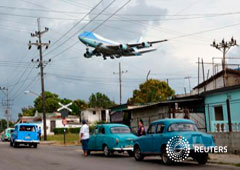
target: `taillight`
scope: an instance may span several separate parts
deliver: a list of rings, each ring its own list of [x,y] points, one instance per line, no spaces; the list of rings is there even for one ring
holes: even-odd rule
[[[117,137],[116,139],[116,144],[118,144],[119,143],[119,139]]]
[[[216,135],[213,135],[213,140],[216,144]]]

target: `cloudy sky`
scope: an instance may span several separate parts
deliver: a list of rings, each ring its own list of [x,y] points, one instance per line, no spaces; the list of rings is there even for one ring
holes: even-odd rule
[[[87,100],[91,94],[99,91],[106,94],[115,102],[119,103],[119,91],[118,76],[112,73],[118,71],[118,65],[120,61],[123,69],[129,71],[123,77],[123,101],[126,102],[134,89],[138,88],[139,83],[145,81],[148,71],[151,70],[150,78],[156,78],[162,80],[168,79],[171,87],[179,94],[184,93],[184,86],[189,92],[189,81],[183,78],[190,76],[190,88],[194,87],[197,83],[197,62],[199,56],[206,62],[212,62],[212,57],[221,57],[222,53],[210,46],[213,40],[220,41],[224,38],[228,41],[233,35],[238,41],[240,37],[239,33],[240,23],[239,1],[233,0],[132,0],[114,16],[104,23],[104,21],[129,0],[103,0],[92,12],[91,9],[98,4],[100,0],[85,1],[73,0],[1,0],[0,5],[0,72],[1,78],[0,87],[9,87],[9,96],[11,100],[11,116],[14,120],[22,107],[32,105],[35,95],[25,95],[23,91],[30,90],[40,94],[40,81],[39,70],[36,63],[31,62],[31,58],[38,59],[38,52],[34,46],[30,51],[27,45],[29,41],[35,42],[34,38],[30,37],[30,33],[37,29],[37,17],[41,18],[41,28],[48,27],[49,31],[43,35],[43,42],[52,41],[48,50],[44,50],[44,60],[53,59],[45,68],[45,84],[46,90],[59,94],[61,98],[82,99]],[[139,57],[125,58],[104,61],[102,58],[96,57],[89,59],[83,57],[86,47],[76,37],[85,30],[95,32],[107,38],[123,43],[134,42],[141,37],[146,41],[167,39],[170,41],[154,46],[159,50]],[[233,47],[227,56],[238,57],[240,51],[238,47]],[[205,75],[209,68],[210,76],[212,72],[212,65],[205,65]],[[4,118],[4,106],[2,106],[0,116]],[[239,60],[229,60],[228,63],[240,63]],[[5,100],[5,95],[1,92],[0,99]],[[221,61],[217,59],[215,61],[220,63]],[[202,80],[202,72],[199,80]]]

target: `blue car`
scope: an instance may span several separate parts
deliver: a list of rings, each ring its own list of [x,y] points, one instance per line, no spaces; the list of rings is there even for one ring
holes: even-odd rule
[[[21,144],[28,145],[31,147],[37,148],[38,145],[40,141],[39,140],[38,129],[36,124],[26,123],[21,123],[16,125],[14,130],[11,135],[10,146],[17,147]]]
[[[104,151],[104,155],[107,156],[113,155],[114,151],[123,152],[125,151],[128,152],[129,156],[133,156],[133,140],[137,138],[137,136],[131,133],[130,129],[128,126],[121,124],[99,124],[101,125],[97,125],[94,131],[89,140],[88,147],[89,154],[92,151]]]
[[[146,135],[140,137],[134,141],[134,156],[137,161],[143,160],[145,156],[157,155],[161,156],[164,164],[170,164],[174,162],[179,162],[190,157],[198,161],[199,164],[205,164],[208,159],[208,153],[204,151],[205,152],[197,152],[194,149],[202,147],[212,147],[216,146],[213,136],[202,132],[198,131],[196,124],[192,120],[182,119],[163,119],[152,122],[149,127]]]

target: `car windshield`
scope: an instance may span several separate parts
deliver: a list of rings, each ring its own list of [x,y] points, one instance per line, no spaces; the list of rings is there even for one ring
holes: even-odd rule
[[[19,129],[21,130],[19,131],[30,131],[35,132],[35,126],[31,126],[27,125],[28,126],[24,125],[21,125]]]
[[[187,123],[173,123],[175,124],[171,124],[168,129],[168,131],[198,131],[198,130],[195,124]]]
[[[122,134],[125,133],[123,134],[127,133],[131,133],[129,128],[127,127],[112,127],[111,129],[111,133],[114,134]]]

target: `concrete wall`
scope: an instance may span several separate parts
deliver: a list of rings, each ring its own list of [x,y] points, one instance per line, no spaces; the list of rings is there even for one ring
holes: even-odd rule
[[[240,154],[240,143],[239,145],[240,137],[240,132],[233,132],[229,133],[209,133],[216,136],[216,145],[219,146],[227,146],[228,148],[228,153],[235,153]]]

